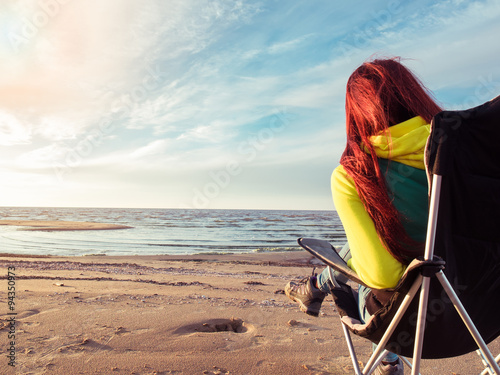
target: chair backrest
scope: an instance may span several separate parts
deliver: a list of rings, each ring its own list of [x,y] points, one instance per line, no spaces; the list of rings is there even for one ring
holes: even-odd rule
[[[500,335],[500,160],[500,96],[482,105],[465,111],[444,111],[434,117],[426,152],[426,165],[429,173],[441,175],[442,179],[435,247],[434,253],[446,261],[445,273],[485,341],[490,342]],[[435,325],[446,332],[446,341],[450,342],[447,356],[458,355],[454,352],[468,352],[476,349],[476,345],[455,311],[440,310],[444,300],[434,293],[431,297],[429,306],[432,314],[432,297],[435,304]],[[430,327],[425,333],[426,341],[436,339],[432,334]]]

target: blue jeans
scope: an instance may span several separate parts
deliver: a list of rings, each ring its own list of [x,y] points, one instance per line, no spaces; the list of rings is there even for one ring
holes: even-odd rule
[[[370,288],[360,285],[358,289],[357,298],[359,314],[362,321],[364,323],[368,320],[371,315],[368,313],[366,305],[366,298],[371,290]],[[317,277],[317,282],[319,289],[330,295],[333,285],[332,281],[330,279],[330,273],[326,267]],[[348,243],[346,243],[343,248],[339,251],[339,255],[347,262],[351,257],[350,251]],[[383,361],[388,362],[392,362],[397,361],[398,357],[395,353],[389,352],[383,359]],[[336,277],[340,274],[337,271],[333,270],[334,277],[338,278]],[[373,344],[373,349],[376,349],[376,344]]]

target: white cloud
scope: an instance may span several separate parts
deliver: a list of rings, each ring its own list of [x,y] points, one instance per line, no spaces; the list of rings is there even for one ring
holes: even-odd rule
[[[41,168],[43,169],[47,168],[51,168],[54,162],[60,160],[64,160],[65,155],[70,149],[62,145],[56,144],[55,143],[50,145],[35,149],[26,153],[21,154],[20,156],[16,158],[16,166],[19,167],[29,169]]]
[[[270,54],[277,54],[286,52],[294,49],[298,46],[303,44],[307,39],[313,36],[313,34],[307,34],[309,35],[304,35],[294,39],[284,42],[282,42],[276,43],[268,47],[268,50]]]
[[[171,142],[165,139],[160,139],[151,142],[145,146],[142,147],[132,152],[130,156],[132,159],[141,158],[145,156],[152,156],[164,153],[166,149]]]
[[[4,111],[0,111],[0,145],[7,146],[26,144],[30,142],[32,134],[31,130],[24,124],[15,116],[11,114]]]
[[[13,114],[0,110],[0,145],[5,146],[11,146],[16,145],[29,144],[31,140],[32,136],[32,132],[30,128],[18,118]]]
[[[52,115],[44,116],[40,119],[40,123],[35,128],[35,134],[36,134],[50,141],[56,142],[71,139],[75,139],[82,131],[86,124],[81,121],[75,113],[62,113],[59,115]]]

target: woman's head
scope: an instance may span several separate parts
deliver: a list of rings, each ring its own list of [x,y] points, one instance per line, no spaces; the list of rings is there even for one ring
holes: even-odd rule
[[[408,68],[401,64],[399,57],[390,59],[378,59],[364,63],[352,73],[347,83],[346,96],[346,107],[347,133],[350,140],[356,142],[367,141],[367,137],[378,133],[394,125],[419,115],[429,122],[435,114],[441,111],[423,85]]]
[[[347,145],[340,162],[355,182],[356,188],[365,208],[372,219],[379,235],[384,241],[389,252],[402,263],[420,251],[420,247],[408,237],[403,227],[399,214],[392,204],[387,192],[383,175],[380,169],[375,151],[370,142],[370,137],[386,130],[391,126],[400,123],[416,116],[420,116],[429,122],[441,109],[435,102],[424,86],[411,71],[401,64],[399,58],[378,59],[364,63],[352,73],[348,81],[346,92],[346,119]]]

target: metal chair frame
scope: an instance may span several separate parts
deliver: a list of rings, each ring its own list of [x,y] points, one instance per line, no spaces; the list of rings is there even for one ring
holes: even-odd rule
[[[407,294],[379,343],[361,372],[350,334],[346,326],[342,321],[342,326],[353,364],[356,375],[370,375],[379,364],[387,351],[383,349],[415,296],[421,288],[418,312],[413,358],[413,363],[402,357],[403,361],[412,369],[411,375],[420,374],[421,358],[428,303],[430,281],[432,276],[436,276],[448,297],[452,302],[456,309],[478,346],[477,352],[486,368],[481,374],[500,375],[500,368],[498,364],[500,355],[495,358],[487,346],[443,272],[439,270],[433,275],[419,275]],[[427,234],[425,248],[425,260],[433,260],[435,236],[437,224],[442,175],[433,175]]]

